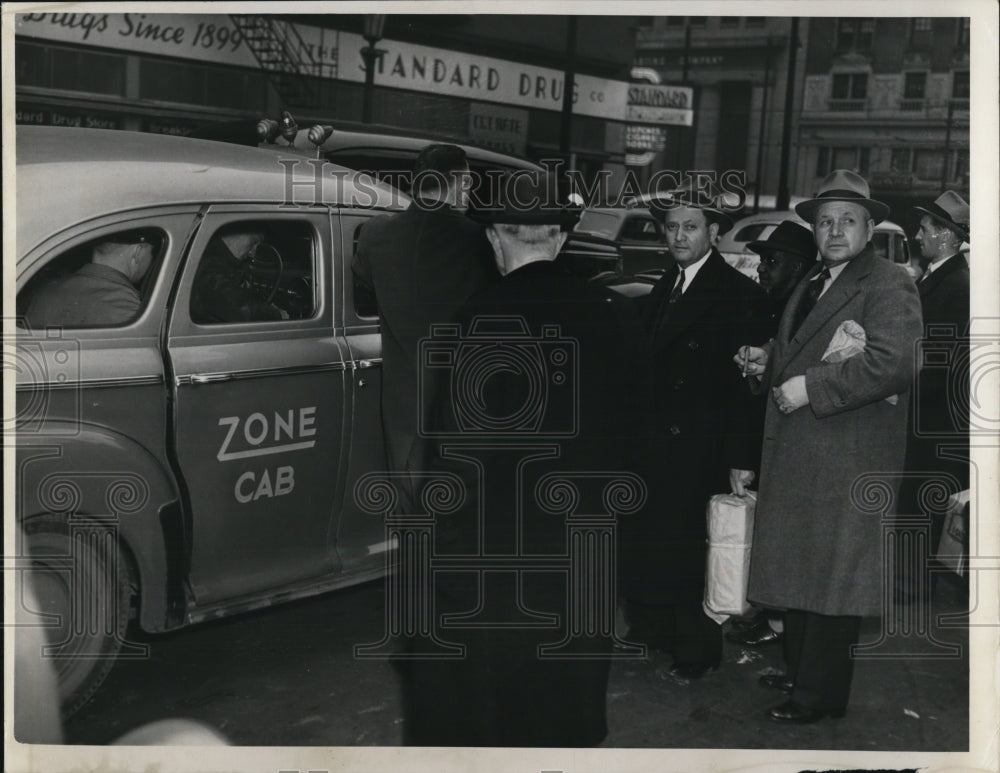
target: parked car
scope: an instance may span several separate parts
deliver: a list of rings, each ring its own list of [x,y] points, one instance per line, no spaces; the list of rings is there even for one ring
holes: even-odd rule
[[[630,275],[653,269],[666,269],[672,262],[666,243],[662,222],[644,208],[595,207],[584,209],[580,219],[568,237],[557,259],[574,273],[589,277],[607,271]]]
[[[118,656],[142,653],[126,633],[131,618],[146,632],[163,632],[371,580],[385,574],[396,548],[380,516],[361,509],[354,487],[367,473],[386,469],[380,417],[380,320],[355,308],[350,266],[358,230],[373,216],[408,204],[399,192],[343,168],[327,168],[318,184],[289,187],[274,152],[202,140],[117,131],[18,126],[17,131],[17,309],[22,314],[40,289],[88,262],[94,245],[139,228],[153,246],[154,262],[140,288],[143,306],[131,322],[33,330],[22,322],[16,330],[17,415],[4,428],[16,430],[17,514],[40,577],[38,588],[50,623],[64,711],[71,712],[90,699]],[[285,318],[227,323],[196,322],[192,311],[200,264],[220,229],[255,230],[265,234],[268,258],[252,259],[239,278],[244,288],[280,307]]]
[[[400,133],[399,128],[340,121],[322,125],[287,123],[287,138],[282,132],[282,121],[267,119],[260,122],[246,120],[207,125],[198,129],[193,136],[289,152],[296,152],[307,158],[321,157],[347,168],[365,172],[408,193],[415,160],[420,151],[433,141],[457,144],[465,150],[476,184],[471,193],[473,201],[488,205],[495,197],[495,191],[490,188],[491,181],[496,181],[496,175],[520,171],[540,171],[542,167],[526,159],[476,146],[448,136],[417,132]]]
[[[756,268],[759,262],[759,255],[748,248],[749,243],[758,240],[766,240],[778,225],[785,220],[792,220],[811,229],[810,225],[803,220],[792,210],[757,213],[737,220],[731,230],[720,237],[717,247],[729,264],[756,280]],[[912,261],[904,229],[892,221],[883,221],[875,226],[872,242],[877,255],[900,265],[915,279],[919,277],[919,269],[915,259]]]

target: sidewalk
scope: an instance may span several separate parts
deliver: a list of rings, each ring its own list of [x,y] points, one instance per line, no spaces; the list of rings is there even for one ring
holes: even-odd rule
[[[847,716],[839,720],[825,719],[813,725],[779,725],[766,717],[766,709],[785,700],[784,694],[757,685],[759,675],[784,668],[780,643],[748,648],[726,642],[721,668],[691,682],[670,677],[671,657],[661,653],[648,654],[646,659],[613,662],[608,694],[609,734],[603,747],[822,749],[884,751],[963,751],[968,743],[969,635],[964,620],[941,620],[944,615],[960,615],[965,606],[960,585],[947,578],[938,585],[931,603],[929,636],[919,637],[915,604],[895,610],[896,633],[910,632],[909,636],[888,640],[869,653],[881,656],[857,661]],[[880,641],[881,620],[864,620],[860,643],[873,644]]]

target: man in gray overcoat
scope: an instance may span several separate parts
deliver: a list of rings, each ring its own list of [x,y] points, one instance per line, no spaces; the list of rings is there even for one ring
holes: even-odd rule
[[[855,487],[864,475],[903,470],[909,389],[913,376],[915,343],[922,333],[920,302],[914,283],[902,269],[876,256],[870,243],[874,226],[888,215],[888,206],[870,198],[868,182],[852,171],[836,170],[824,180],[816,197],[796,206],[797,213],[812,224],[821,261],[805,275],[788,302],[776,337],[768,348],[741,347],[735,359],[740,366],[748,355],[747,373],[761,377],[760,385],[770,396],[766,416],[748,598],[756,604],[786,610],[786,656],[791,699],[768,710],[771,720],[784,723],[808,723],[846,713],[853,667],[849,648],[858,641],[862,617],[881,614],[883,576],[882,515],[864,504],[864,492]],[[836,354],[830,351],[851,337],[855,343]]]

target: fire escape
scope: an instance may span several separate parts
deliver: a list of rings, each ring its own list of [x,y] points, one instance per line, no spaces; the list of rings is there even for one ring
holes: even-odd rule
[[[336,60],[324,63],[319,56],[314,56],[313,47],[304,41],[294,23],[258,15],[230,15],[230,19],[241,33],[244,41],[282,100],[286,108],[295,106],[314,107],[317,103],[317,78],[336,76]]]

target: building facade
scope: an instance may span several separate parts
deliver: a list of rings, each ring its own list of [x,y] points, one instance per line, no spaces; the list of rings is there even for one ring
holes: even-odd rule
[[[892,206],[892,218],[912,231],[910,206],[935,199],[946,186],[969,197],[969,118],[970,72],[969,17],[918,17],[914,18],[845,18],[809,28],[803,103],[796,140],[799,150],[795,184],[802,191],[814,191],[820,180],[833,168],[853,168],[870,180],[873,195]]]
[[[663,82],[692,86],[695,93],[695,119],[692,128],[670,128],[664,152],[653,162],[654,168],[684,170],[742,170],[746,176],[747,203],[752,207],[756,193],[772,207],[778,188],[792,25],[791,19],[778,17],[696,16],[669,16],[652,18],[650,25],[639,30],[636,42],[636,65],[654,69]],[[795,80],[793,116],[797,115],[805,61],[800,50],[795,47]],[[799,20],[798,40],[804,42],[808,33],[808,19]]]
[[[83,126],[184,134],[210,122],[278,116],[288,108],[301,121],[360,121],[365,92],[364,17],[355,15],[241,17],[218,14],[100,13],[35,13],[17,15],[15,36],[17,122]],[[593,176],[602,167],[624,172],[626,101],[638,17],[602,17],[458,15],[388,15],[376,42],[371,122],[407,131],[433,133],[531,158],[562,156],[569,164]],[[565,138],[562,119],[564,78],[569,67],[575,76],[572,120]],[[274,50],[280,53],[279,61],[267,63]]]

